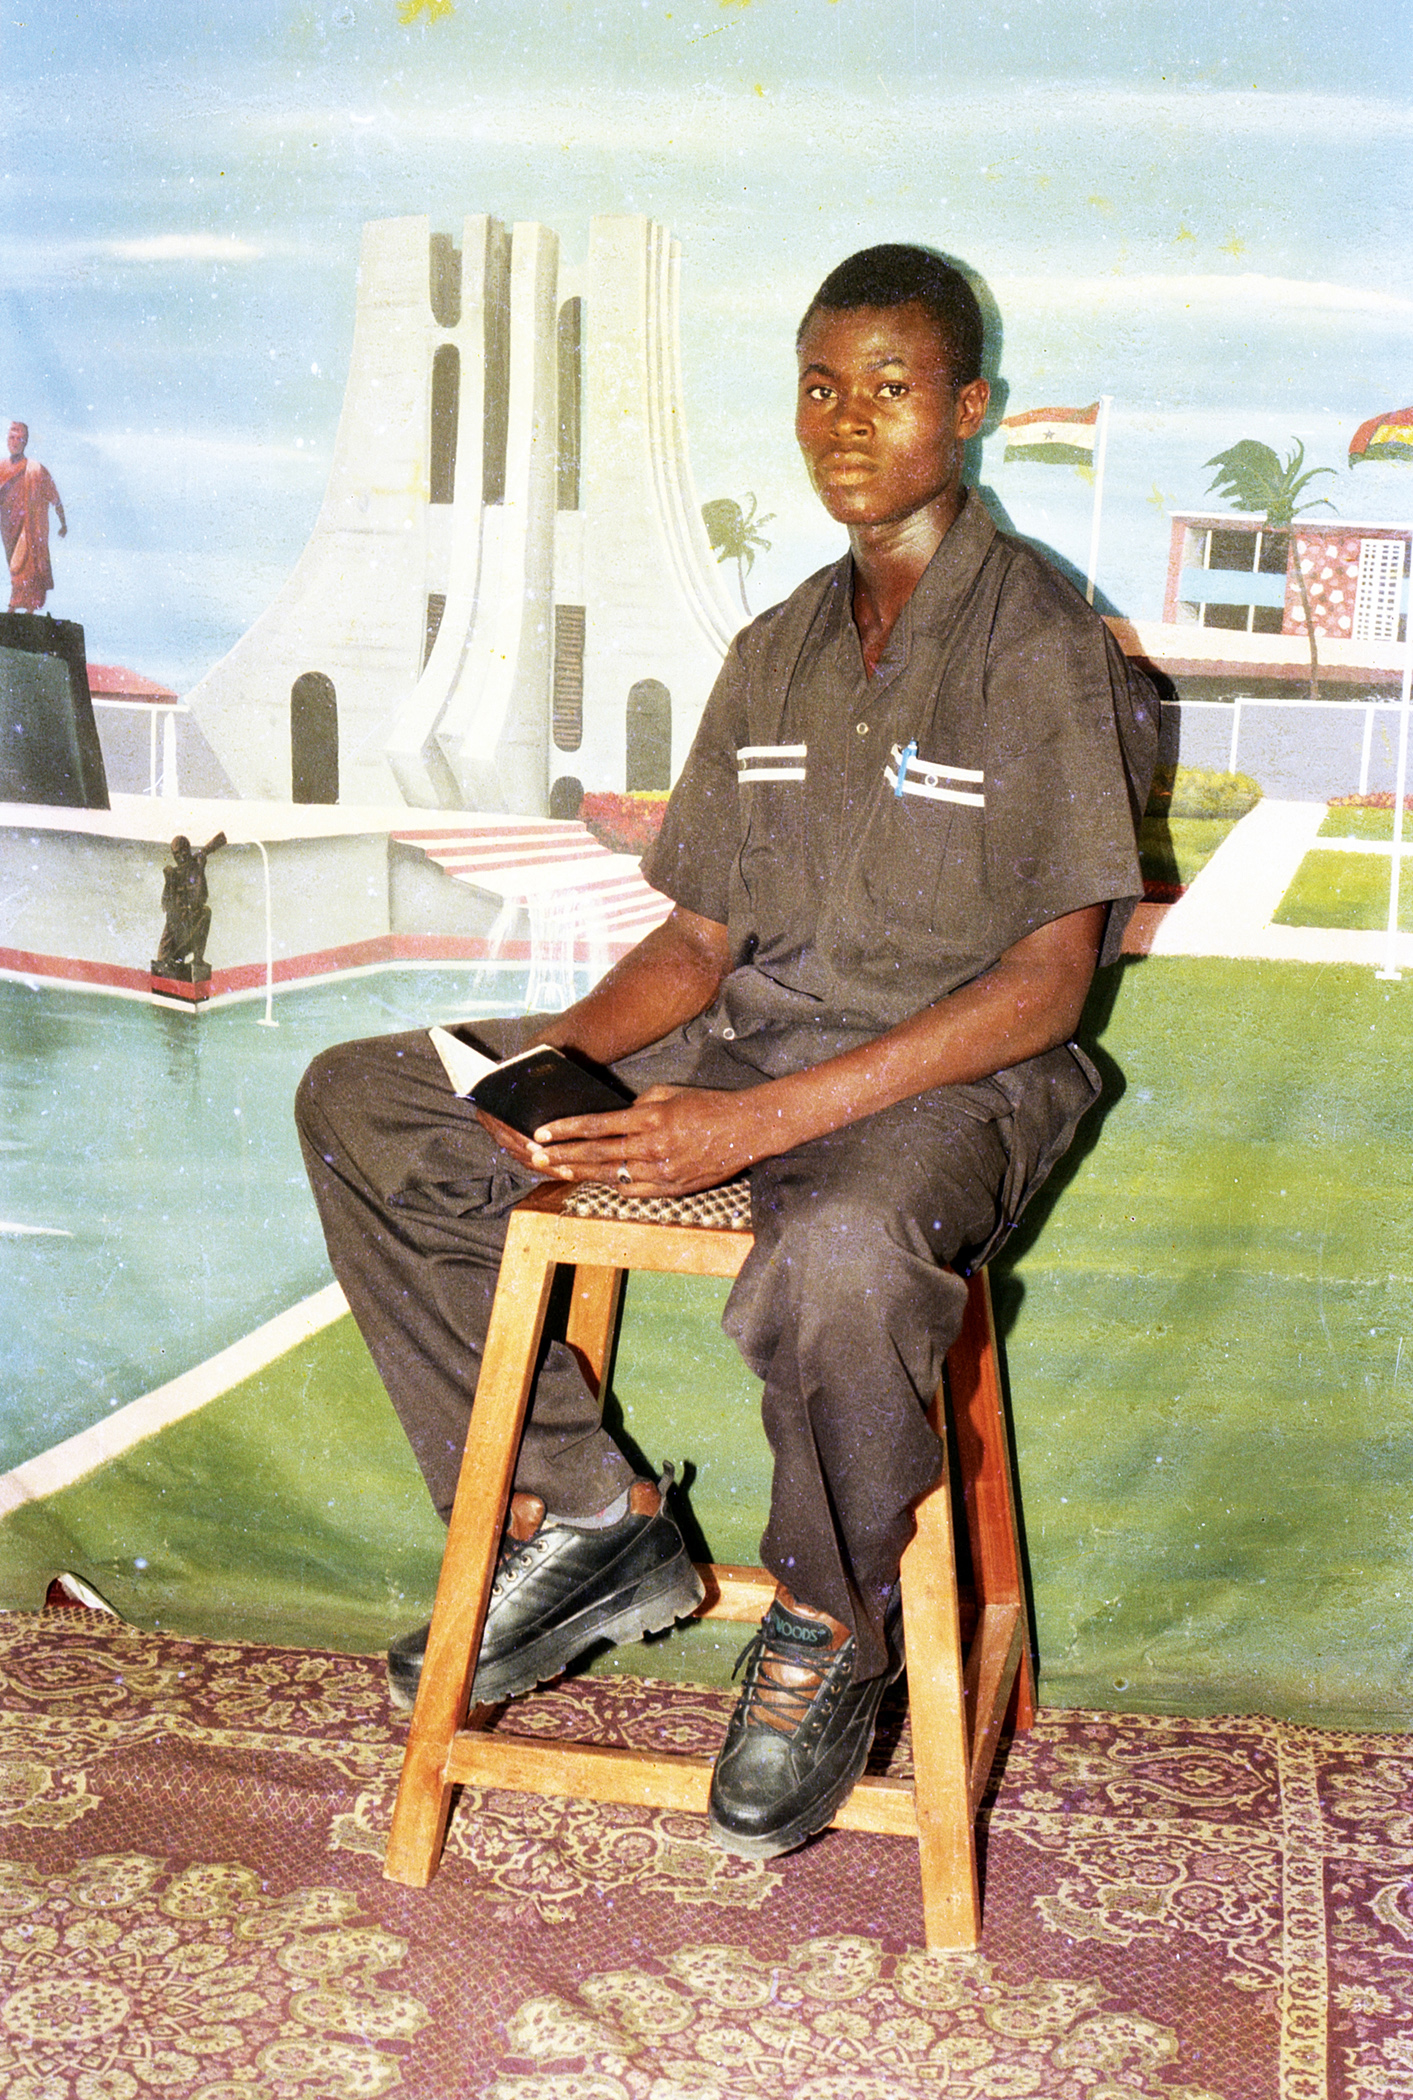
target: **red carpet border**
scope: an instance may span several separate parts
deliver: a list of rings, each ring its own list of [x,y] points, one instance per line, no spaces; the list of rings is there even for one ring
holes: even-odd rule
[[[12,2100],[531,2100],[1239,2100],[1362,2100],[1413,2093],[1413,1740],[1328,1733],[1256,1719],[1213,1721],[1050,1712],[1012,1748],[987,1816],[986,1942],[977,1956],[924,1953],[916,1855],[904,1841],[837,1833],[769,1866],[725,1858],[694,1817],[466,1790],[456,1808],[444,1867],[426,1892],[397,1888],[379,1870],[402,1741],[375,1662],[360,1658],[174,1639],[66,1612],[0,1618],[0,2089]],[[730,1709],[727,1694],[618,1679],[575,1681],[516,1706],[517,1731],[710,1751]],[[906,1758],[906,1731],[896,1713],[884,1731],[886,1756]]]

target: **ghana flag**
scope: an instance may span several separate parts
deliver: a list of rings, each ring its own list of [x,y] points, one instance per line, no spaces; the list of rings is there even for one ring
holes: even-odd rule
[[[1380,460],[1413,461],[1413,407],[1374,416],[1360,426],[1350,441],[1348,463],[1351,468],[1360,463]]]
[[[1008,433],[1003,462],[1026,461],[1054,464],[1092,466],[1101,403],[1097,401],[1084,408],[1048,407],[1005,418],[999,426]]]

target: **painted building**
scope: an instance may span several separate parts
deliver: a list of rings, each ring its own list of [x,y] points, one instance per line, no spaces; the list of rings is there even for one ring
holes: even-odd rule
[[[275,603],[187,697],[194,719],[241,796],[571,815],[583,789],[665,788],[678,770],[735,625],[703,527],[688,460],[678,354],[678,245],[645,217],[595,217],[583,268],[566,268],[548,227],[467,217],[458,247],[419,217],[372,222],[364,227],[351,364],[328,485],[311,540]]]
[[[1163,621],[1246,632],[1305,636],[1308,630],[1306,600],[1316,635],[1338,641],[1398,641],[1401,632],[1402,586],[1409,537],[1406,527],[1335,520],[1271,526],[1264,514],[1174,512]]]

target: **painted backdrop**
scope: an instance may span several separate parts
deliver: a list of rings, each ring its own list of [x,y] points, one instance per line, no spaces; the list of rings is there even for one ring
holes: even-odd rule
[[[744,591],[758,610],[838,550],[792,450],[792,335],[810,291],[844,253],[882,238],[941,245],[980,275],[997,307],[998,409],[1009,418],[1109,401],[1096,595],[1121,620],[1163,623],[1174,511],[1227,510],[1211,461],[1247,439],[1318,470],[1316,522],[1394,525],[1413,514],[1407,445],[1350,443],[1411,399],[1406,14],[1393,0],[1340,14],[1302,0],[1244,6],[997,0],[961,12],[932,0],[602,0],[251,0],[35,4],[5,27],[7,176],[0,204],[4,418],[22,417],[67,506],[49,610],[84,624],[90,656],[184,695],[246,634],[290,574],[319,513],[348,373],[361,228],[412,214],[454,233],[469,212],[550,224],[578,262],[595,214],[646,214],[681,241],[682,398],[696,497],[732,499],[761,520]],[[1312,773],[1289,756],[1320,743],[1310,722],[1241,729],[1232,693],[1184,694],[1182,759],[1250,771],[1268,792],[1156,812],[1146,946],[1097,989],[1085,1027],[1111,1077],[1111,1102],[998,1272],[1047,1696],[1063,1701],[1403,1718],[1412,1648],[1409,980],[1377,973],[1389,812],[1337,799],[1391,779],[1393,712],[1365,712],[1384,672],[1340,685],[1340,731]],[[50,1573],[72,1567],[135,1619],[374,1647],[422,1611],[437,1538],[364,1357],[322,1291],[328,1279],[285,1108],[303,1058],[336,1036],[531,998],[527,959],[482,952],[475,965],[346,976],[251,1003],[193,1018],[10,967],[5,978],[0,1604],[33,1605]],[[618,1394],[628,1431],[652,1454],[691,1444],[696,1517],[721,1558],[751,1557],[764,1484],[749,1387],[701,1306],[643,1287],[631,1306]],[[1097,461],[1029,448],[995,418],[976,465],[995,511],[1083,576],[1090,560]],[[10,808],[0,930],[29,921],[54,870]],[[205,1376],[200,1404],[125,1437],[123,1410],[176,1380]],[[289,878],[331,924],[369,873],[351,846],[335,876]],[[218,951],[223,879],[259,909],[257,862],[212,861]],[[707,1424],[672,1422],[684,1368],[716,1396]],[[45,1471],[45,1455],[112,1422],[111,1439]],[[137,819],[158,884],[167,810]]]

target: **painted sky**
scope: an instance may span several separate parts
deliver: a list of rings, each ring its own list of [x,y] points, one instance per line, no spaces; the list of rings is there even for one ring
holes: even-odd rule
[[[402,24],[396,0],[87,0],[16,0],[4,30],[6,144],[0,225],[4,415],[24,418],[69,507],[51,610],[86,623],[90,652],[189,686],[265,606],[304,542],[322,493],[348,360],[359,230],[364,219],[419,212],[453,232],[467,210],[549,222],[578,260],[592,212],[642,211],[667,223],[682,241],[684,362],[692,459],[700,497],[756,492],[774,545],[750,581],[754,607],[780,595],[839,544],[808,492],[791,440],[793,326],[815,283],[839,257],[876,239],[919,239],[948,249],[985,276],[1005,323],[1001,367],[1012,410],[1115,397],[1099,587],[1121,612],[1157,616],[1171,507],[1202,504],[1211,453],[1248,434],[1337,470],[1318,486],[1347,518],[1413,515],[1413,468],[1345,465],[1348,437],[1367,415],[1413,402],[1408,7],[1384,0],[1341,11],[1302,0],[1170,5],[1164,0],[1003,0],[962,11],[932,0],[691,0],[687,3],[427,0]],[[1016,525],[1083,565],[1091,494],[1074,470],[1003,464],[996,436],[986,443],[982,475]]]

